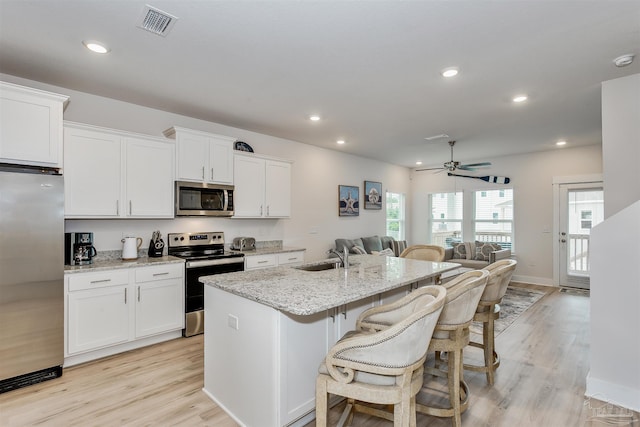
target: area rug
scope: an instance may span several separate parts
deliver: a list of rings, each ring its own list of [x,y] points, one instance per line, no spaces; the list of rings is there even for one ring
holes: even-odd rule
[[[495,337],[502,332],[510,325],[524,312],[532,306],[546,294],[545,292],[523,288],[509,286],[500,305],[500,316],[494,323]],[[470,332],[482,335],[482,323],[474,321],[470,328]]]

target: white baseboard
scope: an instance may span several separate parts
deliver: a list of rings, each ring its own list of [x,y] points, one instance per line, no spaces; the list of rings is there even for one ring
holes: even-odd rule
[[[613,383],[592,377],[590,371],[586,379],[586,387],[585,396],[609,403],[638,412],[640,412],[640,388],[633,389],[623,385]]]
[[[557,287],[557,285],[552,278],[548,278],[532,276],[513,275],[511,280],[514,282],[518,282],[523,283],[546,286]]]

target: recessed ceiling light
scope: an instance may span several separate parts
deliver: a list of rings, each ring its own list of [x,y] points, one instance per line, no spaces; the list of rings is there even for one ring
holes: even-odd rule
[[[418,165],[422,165],[422,161],[416,161],[416,163],[414,164]]]
[[[513,102],[518,103],[520,103],[525,101],[528,99],[527,95],[523,95],[518,95],[513,98]]]
[[[310,115],[309,118],[309,120],[314,121],[318,121],[320,120],[320,116],[318,115]]]
[[[449,67],[441,71],[442,76],[447,77],[447,78],[456,76],[459,72],[459,69],[456,67]]]
[[[85,40],[87,41],[83,41],[84,46],[93,52],[101,54],[105,54],[109,52],[110,50],[107,46],[102,43],[92,40]]]
[[[613,60],[614,64],[618,67],[624,67],[629,65],[633,62],[634,58],[635,55],[631,54],[626,54],[616,58]]]
[[[343,140],[337,140],[336,143],[340,145],[345,144],[345,141]]]
[[[567,142],[563,140],[559,141],[558,140],[555,144],[558,146],[562,146],[567,144]]]

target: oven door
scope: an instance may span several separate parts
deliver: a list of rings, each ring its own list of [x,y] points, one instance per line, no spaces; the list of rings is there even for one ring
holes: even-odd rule
[[[200,277],[231,272],[244,271],[244,257],[232,257],[212,260],[187,261],[186,266],[185,293],[185,308],[186,316],[184,336],[190,336],[203,333],[204,329],[204,284],[199,281]]]

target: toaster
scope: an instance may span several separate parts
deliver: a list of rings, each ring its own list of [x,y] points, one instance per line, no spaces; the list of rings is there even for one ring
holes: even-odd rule
[[[237,237],[233,239],[231,247],[232,250],[247,251],[254,250],[256,249],[255,242],[255,238],[249,237]]]

